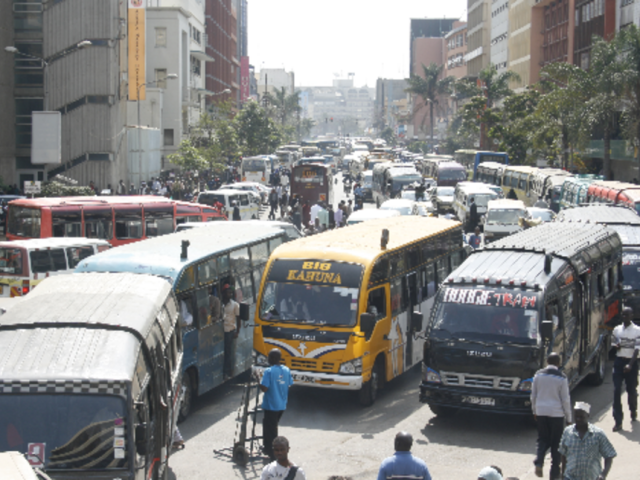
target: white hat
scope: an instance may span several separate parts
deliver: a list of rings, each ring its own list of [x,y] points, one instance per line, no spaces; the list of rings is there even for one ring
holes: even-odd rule
[[[577,401],[574,406],[575,411],[576,410],[580,410],[585,412],[588,414],[590,414],[591,405],[585,402],[583,402]]]
[[[491,467],[486,467],[482,469],[478,475],[479,480],[480,479],[489,480],[503,480],[502,476],[495,468]]]

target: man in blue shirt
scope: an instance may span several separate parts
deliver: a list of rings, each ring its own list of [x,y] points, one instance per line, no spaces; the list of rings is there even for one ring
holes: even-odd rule
[[[410,452],[413,441],[412,435],[406,432],[400,432],[396,435],[394,444],[396,451],[394,455],[383,460],[379,470],[377,480],[385,480],[393,478],[395,480],[431,480],[431,477],[424,461],[413,456]]]
[[[263,443],[265,453],[273,460],[275,460],[273,449],[273,441],[278,435],[278,424],[287,405],[289,387],[294,383],[289,369],[285,366],[280,366],[281,354],[278,349],[273,349],[269,352],[268,359],[270,367],[265,370],[261,382],[260,389],[264,393],[262,406],[264,415],[263,418]]]

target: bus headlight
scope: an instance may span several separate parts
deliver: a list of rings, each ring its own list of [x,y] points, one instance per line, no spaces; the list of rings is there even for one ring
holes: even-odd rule
[[[425,382],[436,383],[441,383],[441,378],[438,372],[428,367],[426,367],[423,363],[423,379]]]
[[[521,381],[518,387],[518,391],[525,392],[531,392],[532,388],[532,380],[534,380],[530,378]]]
[[[339,369],[339,373],[344,374],[362,374],[362,358],[360,357],[355,359],[341,364]]]
[[[254,365],[259,366],[263,366],[267,367],[269,366],[268,362],[268,358],[264,355],[254,350],[253,353]]]

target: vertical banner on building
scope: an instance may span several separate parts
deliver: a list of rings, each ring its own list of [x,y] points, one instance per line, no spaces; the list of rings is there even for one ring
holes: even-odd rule
[[[144,85],[146,76],[145,73],[146,57],[145,48],[145,4],[146,0],[128,0],[128,54],[129,100],[145,100],[146,93]]]
[[[242,56],[241,59],[240,69],[241,83],[241,92],[240,99],[242,103],[246,102],[250,96],[250,75],[249,56]]]

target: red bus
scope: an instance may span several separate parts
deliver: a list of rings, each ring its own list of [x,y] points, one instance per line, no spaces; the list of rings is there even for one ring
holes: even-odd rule
[[[104,239],[117,246],[174,232],[178,223],[227,220],[219,211],[209,206],[167,199],[163,197],[149,196],[106,196],[104,197],[64,197],[25,199],[15,200],[9,203],[6,236],[7,240],[55,237],[83,237]]]
[[[303,200],[307,200],[311,206],[319,202],[327,204],[333,204],[333,178],[331,172],[330,166],[314,163],[305,163],[293,167],[291,174],[291,180],[290,185],[291,191],[291,195],[296,194]]]
[[[588,194],[588,199],[589,203],[623,204],[631,208],[640,214],[640,186],[630,183],[614,181],[603,181],[599,182],[595,182],[589,187]]]

